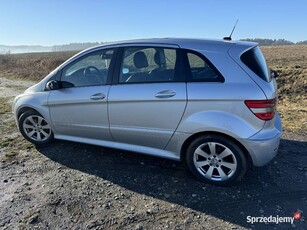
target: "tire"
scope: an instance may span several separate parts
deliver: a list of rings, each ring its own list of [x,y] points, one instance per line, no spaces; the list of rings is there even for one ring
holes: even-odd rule
[[[44,117],[37,112],[32,110],[31,110],[24,112],[20,117],[18,123],[19,129],[24,138],[30,142],[36,145],[43,145],[48,143],[52,141],[54,137],[53,133],[50,126],[46,120],[45,121]]]
[[[198,138],[193,141],[188,147],[186,157],[187,165],[190,170],[200,181],[215,185],[222,186],[229,186],[234,184],[242,179],[246,172],[247,168],[247,160],[241,148],[235,143],[231,140],[222,136],[216,135],[206,135]]]

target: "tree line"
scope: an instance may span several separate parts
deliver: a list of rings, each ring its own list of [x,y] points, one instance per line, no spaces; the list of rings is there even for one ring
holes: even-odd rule
[[[283,39],[268,39],[252,38],[248,38],[246,39],[241,39],[241,41],[248,41],[255,42],[259,43],[260,46],[275,46],[292,45],[298,45],[307,44],[307,40],[298,42],[296,43]]]

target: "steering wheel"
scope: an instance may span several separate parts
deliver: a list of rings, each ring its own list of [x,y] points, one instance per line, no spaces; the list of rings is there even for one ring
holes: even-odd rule
[[[94,66],[89,66],[85,68],[83,73],[84,77],[88,78],[90,75],[94,75],[95,77],[99,77],[100,75],[100,70]],[[93,70],[95,71],[90,71]]]

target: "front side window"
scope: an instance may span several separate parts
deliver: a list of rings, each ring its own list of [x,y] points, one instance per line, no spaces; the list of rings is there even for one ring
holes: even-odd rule
[[[222,76],[219,73],[213,66],[213,65],[208,62],[210,61],[205,60],[205,58],[200,55],[193,52],[191,52],[187,51],[186,53],[188,61],[190,76],[190,77],[189,81],[196,82],[223,82],[224,80]]]
[[[163,48],[157,47],[129,47],[124,50],[122,63],[120,71],[119,83],[143,83],[164,82],[168,82],[175,81],[175,68],[177,61],[177,54],[176,49]]]
[[[110,65],[114,50],[112,49],[108,49],[106,50],[102,50],[93,52],[80,58],[63,68],[62,74],[61,81],[67,82],[71,84],[71,86],[77,87],[88,86],[102,85],[106,84],[108,74]]]

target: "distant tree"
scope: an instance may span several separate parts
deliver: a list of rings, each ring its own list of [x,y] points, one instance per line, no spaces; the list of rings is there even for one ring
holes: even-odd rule
[[[272,45],[275,46],[289,45],[293,45],[294,43],[290,41],[283,39],[277,39],[279,40],[275,40]]]
[[[5,53],[0,55],[0,64],[3,64],[7,66],[12,66],[16,64],[16,58],[12,55],[10,50],[6,50],[8,51],[5,51]]]

